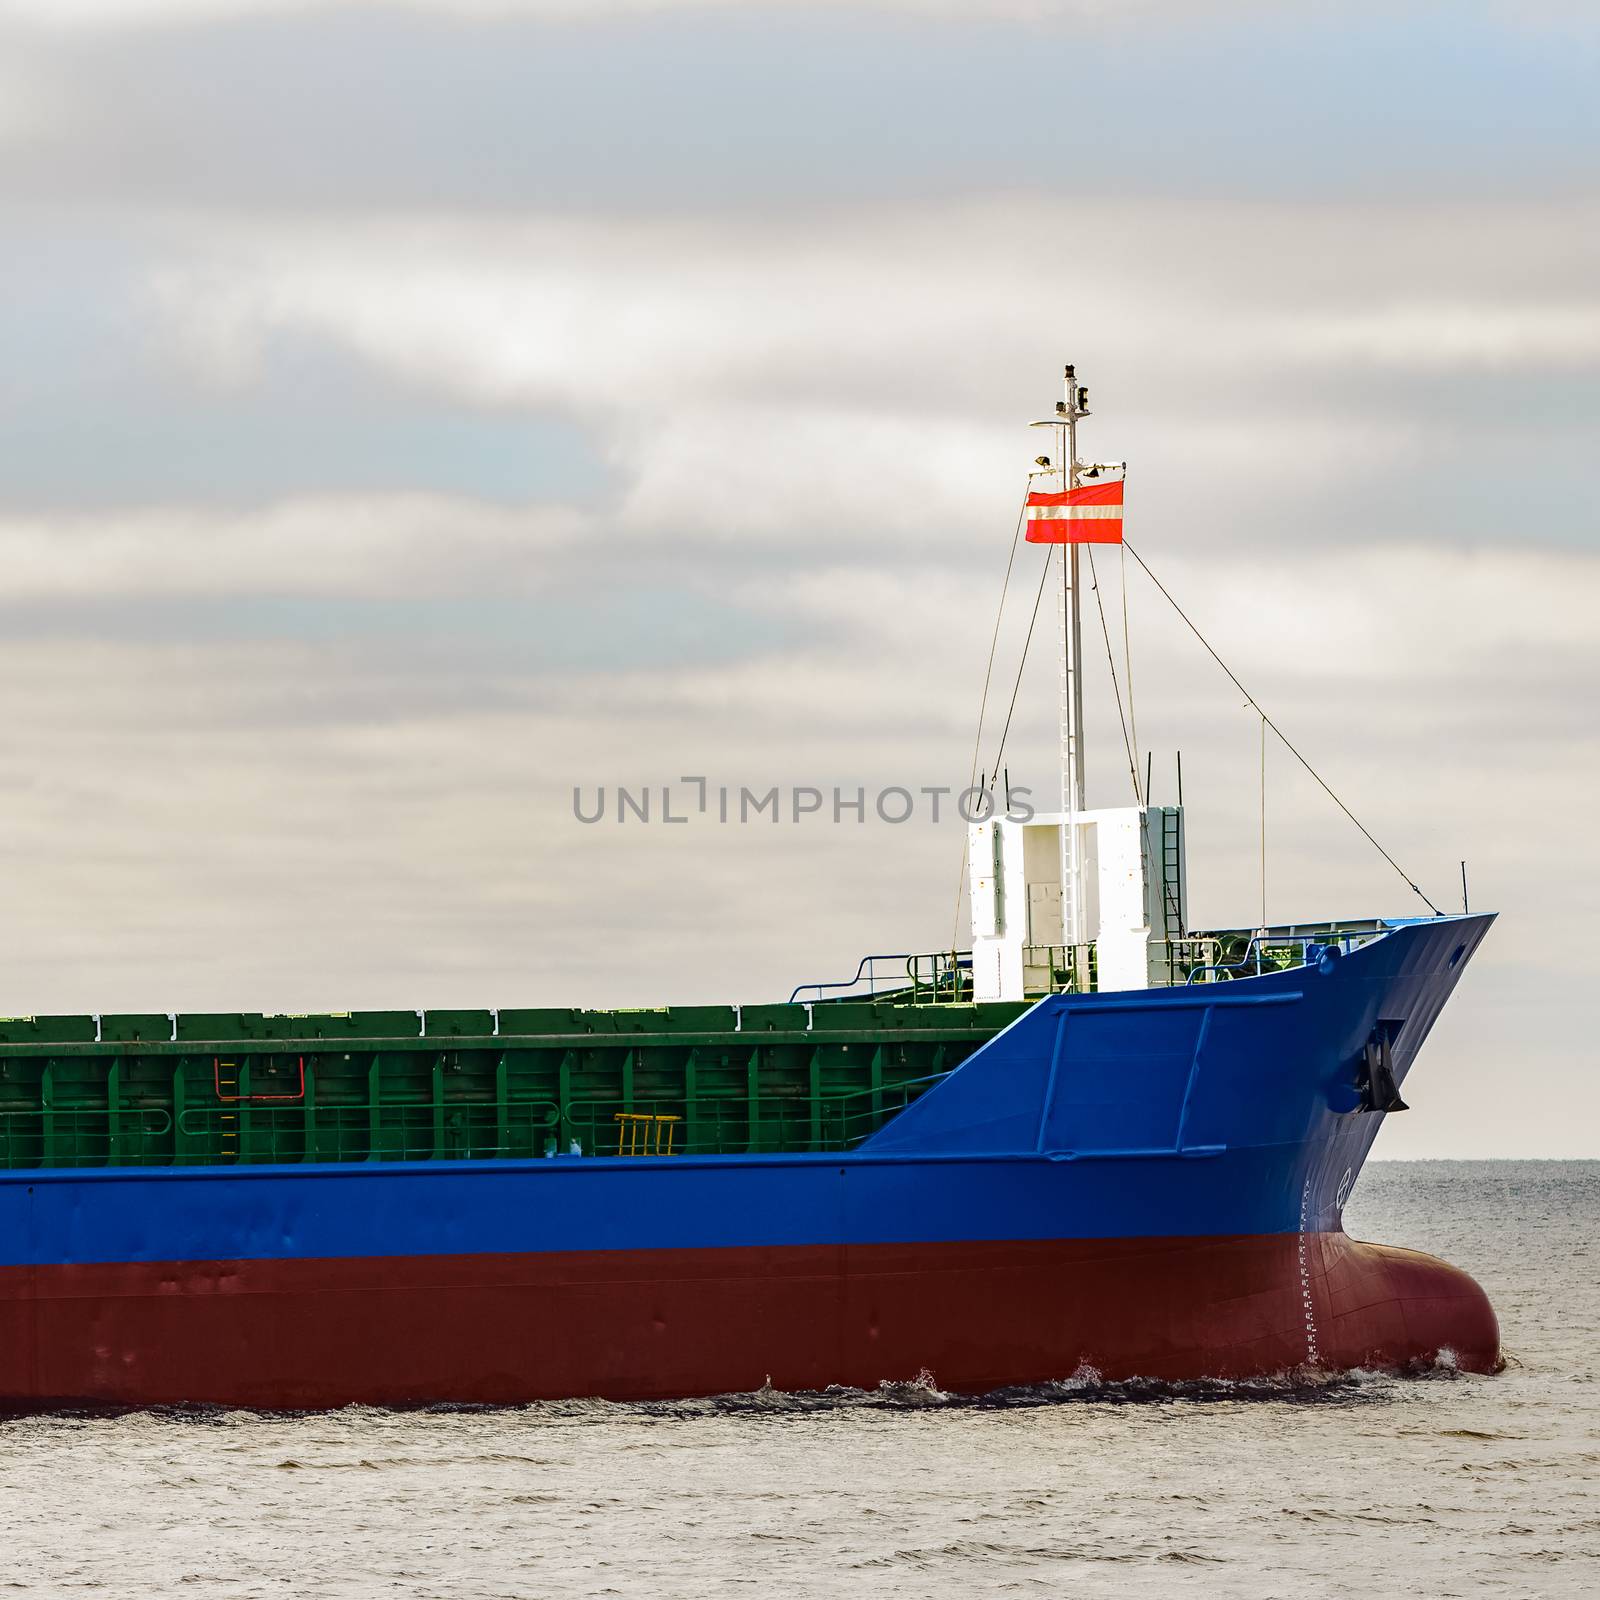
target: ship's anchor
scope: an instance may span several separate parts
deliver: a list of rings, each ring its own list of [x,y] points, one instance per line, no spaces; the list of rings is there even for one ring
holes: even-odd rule
[[[1394,1025],[1379,1021],[1364,1045],[1357,1081],[1361,1111],[1399,1112],[1410,1109],[1400,1094],[1393,1070],[1392,1049]]]

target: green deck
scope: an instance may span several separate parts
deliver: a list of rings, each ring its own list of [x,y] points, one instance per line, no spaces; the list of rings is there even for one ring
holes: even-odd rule
[[[1027,1008],[1022,1003],[909,1005],[882,1001],[618,1011],[543,1010],[382,1012],[316,1015],[154,1014],[0,1019],[0,1168],[203,1165],[540,1157],[578,1142],[584,1154],[616,1154],[627,1135],[616,1114],[680,1119],[643,1131],[672,1141],[674,1153],[829,1151],[853,1147]]]

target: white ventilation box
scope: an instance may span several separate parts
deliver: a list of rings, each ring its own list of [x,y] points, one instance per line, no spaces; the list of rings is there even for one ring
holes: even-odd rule
[[[1060,986],[1055,974],[1074,964],[1062,912],[1075,899],[1081,910],[1081,945],[1093,945],[1096,986],[1101,991],[1149,988],[1153,974],[1171,970],[1165,941],[1181,938],[1187,921],[1182,809],[1178,806],[1080,811],[1076,819],[1076,896],[1064,890],[1062,832],[1067,820],[1059,814],[1038,814],[1026,822],[999,816],[969,826],[969,873],[974,991],[977,1000],[1016,1000]]]

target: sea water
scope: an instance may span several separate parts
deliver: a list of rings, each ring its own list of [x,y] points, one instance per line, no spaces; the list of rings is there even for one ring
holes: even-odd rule
[[[0,1589],[21,1595],[299,1597],[786,1596],[1559,1596],[1600,1594],[1600,1163],[1372,1163],[1346,1216],[1352,1234],[1432,1251],[1476,1275],[1500,1312],[1509,1367],[1493,1379],[1458,1374],[1445,1362],[1425,1377],[1289,1375],[1250,1383],[1104,1385],[1082,1372],[1041,1389],[976,1399],[941,1393],[936,1373],[871,1393],[737,1395],[680,1404],[563,1403],[494,1410],[268,1416],[234,1412],[26,1418],[0,1423]]]

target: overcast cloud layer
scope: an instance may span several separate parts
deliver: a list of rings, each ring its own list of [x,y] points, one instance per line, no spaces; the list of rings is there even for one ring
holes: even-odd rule
[[[1436,900],[1454,906],[1465,856],[1477,905],[1506,913],[1436,1035],[1385,1154],[1600,1154],[1596,1051],[1585,1018],[1589,902],[1600,850],[1581,813],[1599,778],[1600,548],[1591,463],[1600,389],[1600,221],[1592,36],[1582,9],[899,3],[778,9],[687,4],[255,5],[243,0],[0,0],[0,639],[7,737],[0,749],[8,1011],[756,1001],[850,969],[867,950],[932,948],[951,939],[962,838],[948,823],[581,825],[571,790],[662,783],[954,786],[966,781],[988,641],[1026,465],[1068,358],[1094,390],[1086,451],[1130,462],[1129,536],[1335,787]],[[1146,582],[1129,578],[1138,727],[1165,799],[1182,748],[1197,921],[1258,916],[1257,724]],[[1270,756],[1268,912],[1277,920],[1423,909],[1281,750]],[[1005,757],[1015,782],[1050,788],[1053,655],[1041,627]],[[1122,804],[1131,788],[1100,652],[1092,664],[1091,799]],[[1002,628],[996,698],[1010,695],[1038,569],[1026,551]],[[1099,574],[1119,628],[1120,563]]]

